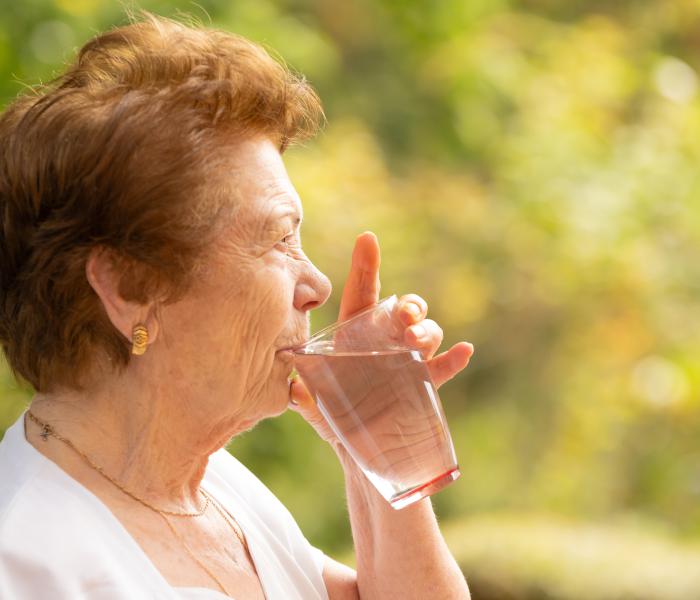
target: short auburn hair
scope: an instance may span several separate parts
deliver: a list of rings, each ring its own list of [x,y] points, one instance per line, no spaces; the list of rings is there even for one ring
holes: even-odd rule
[[[119,369],[130,362],[129,341],[112,326],[84,270],[91,250],[96,247],[108,249],[121,273],[120,292],[127,299],[143,303],[156,299],[170,303],[183,296],[195,279],[197,262],[215,233],[225,207],[225,193],[212,190],[212,171],[223,151],[246,137],[263,134],[277,143],[281,153],[290,142],[313,135],[324,115],[317,95],[308,84],[256,44],[232,33],[168,19],[143,11],[138,18],[89,40],[79,51],[76,58],[57,78],[16,98],[0,117],[0,341],[12,372],[41,392],[59,388],[82,389],[99,349]]]

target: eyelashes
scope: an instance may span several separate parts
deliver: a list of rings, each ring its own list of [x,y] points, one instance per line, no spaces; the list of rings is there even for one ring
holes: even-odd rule
[[[276,243],[275,247],[289,255],[290,252],[296,244],[296,237],[294,233],[288,233],[280,240]]]

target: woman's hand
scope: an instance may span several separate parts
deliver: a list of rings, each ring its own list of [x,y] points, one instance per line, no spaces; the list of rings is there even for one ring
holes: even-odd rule
[[[436,322],[426,318],[427,304],[423,299],[413,293],[400,297],[399,304],[399,315],[406,327],[405,338],[407,345],[420,351],[426,360],[432,380],[438,388],[466,367],[473,353],[473,346],[466,342],[457,343],[447,351],[438,355],[434,355],[443,341],[443,331]],[[379,299],[380,284],[379,279],[380,251],[376,236],[370,232],[366,232],[357,237],[352,257],[351,269],[343,291],[338,320],[344,320],[363,309],[376,304]],[[297,378],[290,386],[290,408],[301,414],[306,421],[310,423],[321,437],[337,449],[341,444],[325,420],[301,378]]]

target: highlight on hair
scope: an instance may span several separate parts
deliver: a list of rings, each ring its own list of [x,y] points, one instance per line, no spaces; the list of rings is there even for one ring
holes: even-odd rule
[[[185,293],[193,280],[197,261],[215,234],[219,216],[226,210],[224,195],[213,190],[210,176],[222,149],[247,136],[264,135],[275,141],[282,152],[291,143],[314,134],[324,114],[313,88],[256,44],[235,34],[168,19],[143,11],[136,20],[90,39],[79,51],[75,61],[56,79],[16,98],[0,117],[0,342],[12,372],[41,392],[59,387],[82,389],[101,355],[116,368],[124,368],[130,360],[129,342],[113,327],[85,276],[86,259],[94,247],[108,250],[121,274],[120,291],[127,300],[172,302]]]

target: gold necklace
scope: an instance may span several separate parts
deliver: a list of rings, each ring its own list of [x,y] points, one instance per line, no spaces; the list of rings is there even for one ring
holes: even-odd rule
[[[212,496],[202,488],[198,490],[205,500],[201,510],[193,513],[185,512],[176,512],[160,509],[140,498],[128,490],[106,473],[100,466],[95,464],[91,459],[68,439],[57,433],[53,427],[38,418],[28,409],[26,415],[42,429],[40,435],[45,442],[51,436],[67,445],[74,451],[92,468],[128,496],[161,516],[173,534],[179,541],[194,562],[204,570],[226,595],[230,595],[221,582],[195,555],[183,538],[177,531],[167,516],[188,517],[198,517],[203,515],[211,503],[238,538],[246,552],[250,552],[242,531],[233,518],[219,504]]]
[[[40,435],[45,442],[51,436],[67,445],[74,451],[82,457],[85,462],[124,493],[130,497],[148,508],[157,512],[172,516],[185,517],[195,517],[202,516],[208,507],[209,499],[206,495],[202,494],[205,498],[204,504],[201,510],[197,512],[175,512],[157,508],[135,495],[111,477],[105,473],[103,469],[97,465],[83,452],[74,445],[71,441],[57,433],[52,426],[38,419],[31,411],[27,411],[27,416],[42,429]]]

